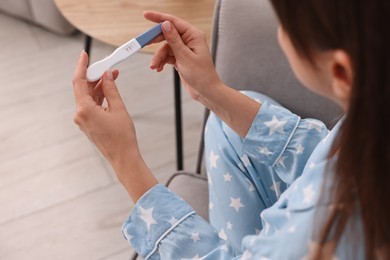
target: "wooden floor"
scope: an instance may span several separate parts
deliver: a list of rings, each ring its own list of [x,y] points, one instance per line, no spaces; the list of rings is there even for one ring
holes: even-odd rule
[[[59,36],[0,13],[0,117],[2,121],[0,129],[0,260],[18,259],[129,259],[131,249],[120,232],[121,225],[132,208],[132,203],[116,179],[110,167],[73,123],[74,104],[71,81],[75,63],[83,46],[82,35],[74,35],[69,37]],[[159,74],[148,69],[151,55],[139,54],[119,66],[121,74],[117,82],[130,113],[133,117],[139,138],[139,143],[145,159],[159,180],[163,183],[175,170],[175,153],[172,72],[170,68]],[[185,94],[183,98],[185,153],[185,169],[194,170],[203,108]],[[94,41],[92,52],[92,61],[101,58],[109,54],[114,48]]]

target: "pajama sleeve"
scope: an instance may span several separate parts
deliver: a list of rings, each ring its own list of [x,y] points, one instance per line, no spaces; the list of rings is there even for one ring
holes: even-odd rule
[[[135,205],[132,212],[123,225],[122,230],[125,237],[136,251],[144,258],[149,259],[233,259],[240,256],[233,255],[233,251],[226,240],[226,235],[217,231],[207,222],[195,213],[193,209],[178,196],[162,185],[158,184],[143,195]],[[297,175],[301,173],[310,155],[318,143],[327,135],[328,131],[321,122],[311,119],[303,120],[289,111],[281,107],[272,105],[265,101],[262,105],[242,145],[242,150],[251,157],[275,168],[281,179],[288,183],[293,182]],[[245,255],[241,257],[245,259]]]
[[[329,132],[325,125],[321,121],[314,119],[302,119],[288,110],[280,106],[271,104],[268,101],[264,101],[252,124],[250,129],[242,144],[242,152],[246,154],[252,159],[260,162],[274,168],[278,176],[289,186],[302,172],[310,156],[320,141],[326,137]]]
[[[196,259],[203,257],[214,259],[232,259],[231,250],[229,246],[216,230],[202,218],[196,214],[190,206],[179,197],[161,184],[157,184],[140,198],[126,222],[123,224],[122,231],[126,239],[130,242],[132,246],[143,258],[150,259]]]

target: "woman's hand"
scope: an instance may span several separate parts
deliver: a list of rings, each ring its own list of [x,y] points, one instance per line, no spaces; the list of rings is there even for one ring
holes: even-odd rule
[[[145,192],[157,183],[157,182],[143,160],[138,147],[134,125],[132,120],[128,113],[117,88],[114,80],[118,77],[118,70],[108,71],[103,75],[102,79],[96,82],[88,82],[86,79],[86,74],[88,59],[87,54],[83,51],[80,56],[74,75],[73,82],[77,110],[74,121],[79,127],[96,146],[111,164],[116,173],[118,178],[124,186],[132,198],[134,202]],[[107,102],[107,107],[102,106],[104,98]]]
[[[144,17],[149,20],[158,23],[163,22],[162,27],[163,35],[156,38],[153,42],[160,42],[165,40],[166,42],[155,54],[152,60],[151,68],[161,71],[167,63],[174,65],[192,98],[200,102],[222,119],[226,123],[236,132],[242,137],[245,137],[260,107],[259,103],[229,87],[222,83],[217,74],[207,44],[205,34],[188,23],[181,19],[171,15],[155,12],[144,12]]]
[[[85,75],[86,71],[88,58],[86,53],[82,52],[75,72],[73,81],[77,110],[74,121],[79,127],[96,146],[100,151],[110,162],[115,164],[122,154],[134,153],[138,152],[135,130],[132,120],[129,115],[123,102],[114,81],[118,75],[117,69],[112,74],[109,70],[104,74],[101,80],[94,82],[87,82]],[[102,106],[104,98],[107,100],[107,107]]]
[[[196,100],[201,101],[203,95],[207,95],[207,92],[222,83],[221,82],[215,70],[214,65],[209,50],[204,32],[203,32],[181,19],[171,15],[154,12],[144,12],[145,18],[154,22],[163,22],[162,28],[163,36],[158,37],[152,42],[158,42],[166,40],[166,42],[155,54],[152,60],[150,68],[162,71],[166,64],[170,64],[175,66],[192,98]]]

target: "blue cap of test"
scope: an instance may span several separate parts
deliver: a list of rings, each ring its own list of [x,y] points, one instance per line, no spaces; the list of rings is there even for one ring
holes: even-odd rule
[[[161,30],[162,23],[157,24],[157,25],[145,32],[135,38],[139,44],[143,47],[145,46],[155,38],[162,33],[162,28]]]

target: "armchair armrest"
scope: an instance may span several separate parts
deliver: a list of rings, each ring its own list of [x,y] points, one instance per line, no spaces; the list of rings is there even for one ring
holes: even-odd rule
[[[209,207],[209,203],[207,178],[198,174],[194,173],[182,172],[178,172],[171,176],[166,185],[170,189],[182,198],[193,207],[197,214],[204,218],[207,222],[209,220],[208,213]]]

